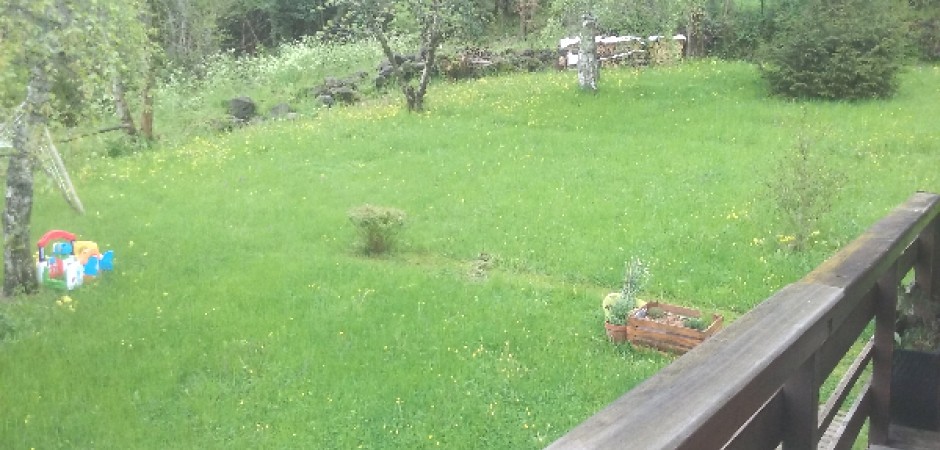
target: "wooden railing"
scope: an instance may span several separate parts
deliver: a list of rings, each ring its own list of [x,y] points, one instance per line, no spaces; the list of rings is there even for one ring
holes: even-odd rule
[[[886,444],[890,415],[891,368],[898,284],[913,269],[916,282],[927,295],[937,295],[940,287],[940,195],[918,193],[801,280],[783,288],[734,323],[677,360],[554,442],[549,449],[765,449],[782,445],[784,449],[814,449],[841,408],[840,425],[831,438],[836,448],[850,448],[868,418],[868,439],[871,444]],[[820,402],[820,386],[874,320],[874,336],[851,365],[828,400]],[[856,389],[859,395],[849,396],[850,389],[863,378],[868,380]],[[861,377],[869,363],[871,376]],[[851,405],[843,405],[850,397],[856,397]]]

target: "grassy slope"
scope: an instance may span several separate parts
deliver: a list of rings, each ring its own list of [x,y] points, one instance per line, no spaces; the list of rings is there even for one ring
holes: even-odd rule
[[[572,73],[547,73],[432,86],[429,114],[413,115],[383,104],[334,110],[296,122],[272,123],[129,158],[98,160],[74,173],[89,215],[77,218],[50,192],[38,197],[33,232],[62,227],[118,252],[118,272],[73,293],[75,312],[56,305],[53,292],[0,307],[18,327],[14,338],[0,344],[0,446],[8,448],[85,447],[163,448],[167,447],[422,447],[539,448],[669,362],[657,353],[609,345],[603,335],[599,305],[603,293],[616,288],[624,260],[637,254],[653,263],[648,295],[737,317],[787,282],[796,279],[917,189],[940,191],[937,136],[930,123],[940,104],[940,69],[912,69],[894,101],[857,104],[796,104],[765,98],[756,70],[746,65],[702,62],[671,69],[605,72],[600,96],[579,94]],[[849,177],[844,191],[811,251],[792,255],[777,243],[781,230],[763,187],[779,155],[793,147],[795,134],[808,129],[818,136],[818,149]],[[400,207],[410,214],[402,248],[394,257],[370,260],[355,256],[345,210],[366,202]],[[484,282],[467,277],[472,260],[482,251],[497,255],[496,266]]]

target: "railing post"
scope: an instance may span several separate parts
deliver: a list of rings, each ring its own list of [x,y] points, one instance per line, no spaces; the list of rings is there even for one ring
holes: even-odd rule
[[[783,450],[801,450],[816,449],[819,438],[818,421],[819,393],[817,375],[818,371],[817,366],[818,352],[815,351],[783,386],[783,395],[785,406],[785,417],[783,427]]]
[[[940,217],[925,228],[917,240],[918,250],[914,268],[915,274],[915,281],[920,290],[932,301],[940,301],[940,247]]]
[[[890,394],[897,303],[899,283],[898,265],[896,261],[892,266],[877,283],[877,296],[875,304],[875,326],[874,343],[872,354],[871,413],[870,417],[869,440],[869,445],[883,445],[887,444],[890,421]]]

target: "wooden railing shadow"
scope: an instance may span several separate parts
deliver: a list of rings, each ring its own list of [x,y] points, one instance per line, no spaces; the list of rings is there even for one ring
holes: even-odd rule
[[[899,281],[913,269],[916,283],[931,297],[940,294],[940,195],[919,192],[800,281],[787,286],[726,328],[567,433],[547,448],[554,449],[762,449],[766,448],[815,449],[841,408],[837,433],[827,436],[834,448],[850,448],[867,420],[869,444],[880,445],[887,443],[890,418],[890,393],[896,307]],[[829,398],[820,402],[820,387],[873,320],[875,335],[855,359]],[[851,388],[868,377],[856,390],[860,394],[849,396]],[[861,376],[870,363],[871,377]],[[853,396],[852,405],[844,405]]]

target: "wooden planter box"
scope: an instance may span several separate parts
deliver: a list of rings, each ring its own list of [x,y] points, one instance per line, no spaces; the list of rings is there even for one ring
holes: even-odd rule
[[[664,324],[649,318],[638,318],[631,315],[627,322],[627,338],[632,344],[653,347],[665,351],[683,354],[720,330],[723,322],[723,316],[714,313],[711,322],[705,331],[700,331],[680,325]],[[649,302],[644,308],[658,307],[665,312],[693,318],[702,316],[699,311],[683,307],[656,302]]]

